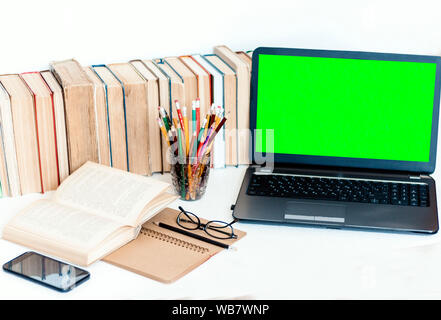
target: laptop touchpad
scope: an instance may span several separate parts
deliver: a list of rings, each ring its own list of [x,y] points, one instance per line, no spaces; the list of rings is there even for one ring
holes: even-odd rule
[[[284,218],[288,220],[295,220],[303,222],[313,222],[318,223],[322,222],[327,223],[329,222],[334,223],[339,223],[341,224],[345,222],[346,206],[342,205],[334,204],[317,204],[298,201],[287,201],[286,204]]]

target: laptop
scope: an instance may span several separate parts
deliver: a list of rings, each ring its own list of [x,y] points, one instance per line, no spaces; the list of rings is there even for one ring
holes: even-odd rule
[[[441,58],[437,56],[259,47],[253,52],[252,65],[250,109],[251,147],[252,163],[247,169],[233,212],[235,218],[241,220],[284,223],[335,228],[350,228],[367,230],[427,233],[432,234],[439,231],[435,182],[429,175],[435,171],[440,96]]]

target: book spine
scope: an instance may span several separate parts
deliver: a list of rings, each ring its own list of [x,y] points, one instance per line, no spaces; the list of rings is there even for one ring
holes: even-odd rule
[[[104,86],[105,96],[107,119],[108,132],[109,146],[110,166],[113,167],[112,148],[111,136],[110,131],[110,116],[108,98],[108,88],[107,84],[101,77],[95,69],[97,67],[105,67],[105,65],[93,65],[92,64],[91,69],[101,81],[102,82]],[[97,119],[96,122],[98,122]],[[95,112],[96,114],[96,109]]]
[[[19,76],[28,89],[30,93],[31,93],[33,98],[34,116],[35,124],[37,145],[38,155],[38,163],[39,167],[40,177],[41,192],[43,193],[45,192],[44,187],[42,173],[41,157],[40,144],[40,140],[38,126],[37,114],[36,95],[32,90],[25,80],[22,76],[22,74],[19,74]],[[31,73],[35,73],[33,72],[28,72]]]
[[[127,120],[126,98],[126,92],[125,87],[123,83],[111,69],[106,65],[103,66],[115,77],[115,78],[120,84],[122,89],[123,97],[123,103],[124,119],[125,133],[126,151],[127,171],[130,172],[129,159],[129,154],[128,139]],[[109,129],[110,131],[110,127],[109,125]]]
[[[58,147],[59,149],[58,144],[56,128],[55,108],[54,97],[54,93],[49,86],[44,78],[41,74],[42,73],[37,72],[41,78],[44,84],[50,93],[52,108],[53,123],[54,129],[55,149],[56,165],[58,181],[58,186],[60,183],[60,170],[59,166]]]
[[[10,180],[8,172],[8,168],[6,159],[5,150],[3,129],[1,116],[0,118],[0,156],[2,157],[0,160],[0,178],[2,178],[0,181],[0,197],[8,196],[9,197],[13,195],[11,195],[10,186]]]

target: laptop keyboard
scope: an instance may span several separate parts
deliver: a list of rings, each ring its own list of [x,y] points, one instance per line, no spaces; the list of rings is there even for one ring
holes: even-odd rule
[[[253,174],[246,193],[251,196],[258,196],[281,197],[301,199],[327,200],[349,202],[411,206],[418,206],[425,207],[429,206],[429,192],[427,184],[387,182],[364,180],[344,179],[315,177],[280,175],[259,175]]]

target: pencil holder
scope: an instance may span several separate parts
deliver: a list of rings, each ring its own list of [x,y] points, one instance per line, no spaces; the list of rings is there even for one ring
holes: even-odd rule
[[[172,182],[174,189],[181,199],[191,201],[200,199],[205,192],[207,186],[210,168],[210,152],[201,159],[191,157],[182,159],[175,155],[171,155],[171,172]]]

